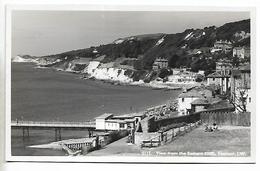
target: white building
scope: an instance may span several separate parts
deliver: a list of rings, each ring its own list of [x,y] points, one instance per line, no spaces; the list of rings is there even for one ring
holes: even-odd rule
[[[108,119],[109,120],[105,120],[105,129],[103,130],[114,130],[127,129],[127,125],[125,121],[122,120]]]
[[[232,43],[230,41],[224,40],[226,41],[222,40],[218,40],[220,41],[216,41],[214,44],[214,46],[211,50],[211,53],[220,52],[228,53],[229,52],[232,50]]]
[[[191,104],[192,112],[197,112],[204,111],[207,107],[209,104],[209,103],[206,98],[202,98],[204,99],[198,99],[194,100]]]
[[[168,66],[168,60],[163,58],[159,58],[161,57],[157,58],[156,58],[153,64],[153,69],[155,70],[165,68],[169,67]]]
[[[218,71],[222,74],[225,75],[229,75],[231,74],[232,66],[231,62],[222,60],[223,61],[220,61],[216,62],[216,71]]]
[[[172,72],[173,70],[173,75],[168,76],[168,80],[169,82],[178,83],[195,83],[196,79],[198,74],[193,72],[183,70],[173,69]]]
[[[104,113],[106,114],[103,114],[95,118],[96,122],[96,129],[101,130],[106,130],[106,126],[105,121],[108,120],[108,119],[113,117],[113,114],[109,113]]]
[[[211,85],[212,84],[218,86],[220,89],[220,93],[223,94],[227,93],[230,87],[230,75],[227,75],[223,74],[219,71],[220,72],[217,72],[210,74],[206,77],[207,79],[207,85]]]
[[[142,112],[138,113],[130,114],[121,115],[113,116],[113,119],[123,120],[127,122],[130,121],[134,120],[135,125],[137,125],[137,123],[141,121],[145,116],[146,115]]]
[[[235,56],[242,59],[249,58],[250,58],[250,48],[248,47],[234,47],[233,50],[233,57],[235,57]]]
[[[204,98],[198,91],[194,91],[193,90],[183,93],[181,93],[178,97],[178,115],[180,116],[184,115],[188,115],[192,108],[191,105],[192,102],[197,99]]]
[[[98,117],[96,117],[96,129],[99,130],[121,130],[131,128],[135,128],[138,122],[142,120],[145,116],[143,113],[139,113],[126,115],[122,115],[114,116],[114,115],[109,113],[105,113]]]

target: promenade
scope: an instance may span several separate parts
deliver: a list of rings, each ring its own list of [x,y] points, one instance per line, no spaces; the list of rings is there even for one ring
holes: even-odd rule
[[[129,145],[126,142],[127,137],[121,139],[106,146],[102,149],[94,151],[86,155],[89,156],[140,156],[183,156],[187,155],[192,156],[193,153],[195,156],[199,154],[203,157],[207,156],[224,155],[228,155],[239,156],[241,157],[250,155],[250,127],[234,126],[225,126],[219,127],[219,130],[215,132],[204,132],[204,126],[200,126],[190,132],[178,137],[173,141],[161,146],[153,148],[141,148],[133,144]]]
[[[127,137],[125,137],[121,139],[112,143],[107,145],[101,149],[94,151],[91,152],[86,155],[89,156],[111,156],[122,155],[131,156],[131,155],[135,156],[139,154],[141,154],[141,150],[140,147],[139,147],[134,144],[129,144],[125,141],[127,141]]]

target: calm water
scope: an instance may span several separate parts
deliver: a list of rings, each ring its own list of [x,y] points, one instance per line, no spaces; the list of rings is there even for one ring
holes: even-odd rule
[[[155,90],[150,88],[131,86],[124,86],[107,84],[100,81],[84,80],[80,79],[79,75],[75,74],[55,71],[51,69],[35,69],[33,65],[29,63],[12,63],[12,77],[11,98],[12,102],[11,115],[12,120],[16,120],[47,121],[87,121],[96,117],[97,116],[106,112],[117,114],[121,114],[140,111],[152,106],[164,103],[170,99],[174,99],[180,91],[173,91]],[[65,155],[62,151],[35,149],[30,149],[26,147],[29,145],[33,145],[46,143],[54,141],[54,130],[30,130],[30,137],[22,139],[22,130],[12,130],[12,155]],[[62,131],[62,139],[75,138],[84,137],[87,133],[84,131]]]

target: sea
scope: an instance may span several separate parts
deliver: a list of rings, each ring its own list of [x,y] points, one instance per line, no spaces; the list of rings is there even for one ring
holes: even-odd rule
[[[87,121],[92,120],[96,117],[104,113],[112,113],[115,115],[144,111],[146,109],[157,105],[164,104],[169,101],[173,101],[180,93],[180,90],[162,90],[146,87],[126,85],[115,85],[96,80],[91,80],[81,79],[79,74],[57,71],[51,68],[37,68],[33,63],[11,63],[11,120],[42,121],[65,121],[70,122]],[[63,156],[67,154],[60,150],[31,148],[27,146],[50,143],[55,141],[55,130],[38,130],[30,129],[29,133],[30,137],[22,137],[22,129],[11,129],[11,152],[13,156]],[[62,139],[81,138],[89,134],[85,131],[62,130]]]

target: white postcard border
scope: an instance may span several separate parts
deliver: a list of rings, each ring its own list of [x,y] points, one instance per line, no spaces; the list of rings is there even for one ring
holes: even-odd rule
[[[104,10],[133,11],[227,11],[251,11],[251,40],[252,58],[251,68],[253,72],[251,72],[252,76],[252,91],[255,92],[256,90],[255,78],[256,78],[255,70],[256,66],[256,57],[255,59],[256,51],[255,29],[256,13],[255,8],[249,7],[187,7],[159,6],[156,7],[152,6],[126,6],[104,5],[45,5],[6,5],[6,50],[5,67],[6,77],[5,81],[6,93],[6,103],[5,107],[6,111],[6,126],[5,124],[6,132],[6,149],[6,161],[35,161],[58,162],[134,162],[171,163],[192,163],[196,162],[205,163],[213,163],[217,162],[226,163],[249,163],[255,161],[255,138],[256,134],[255,132],[256,118],[254,111],[251,118],[252,123],[251,130],[251,157],[182,157],[140,157],[136,156],[132,157],[127,156],[121,157],[114,156],[104,157],[94,157],[90,156],[76,157],[71,157],[63,156],[59,157],[49,156],[48,157],[42,156],[11,156],[11,131],[10,127],[11,119],[11,73],[11,14],[12,10],[91,10],[100,10],[100,11]],[[255,102],[256,98],[255,95],[251,100]]]

